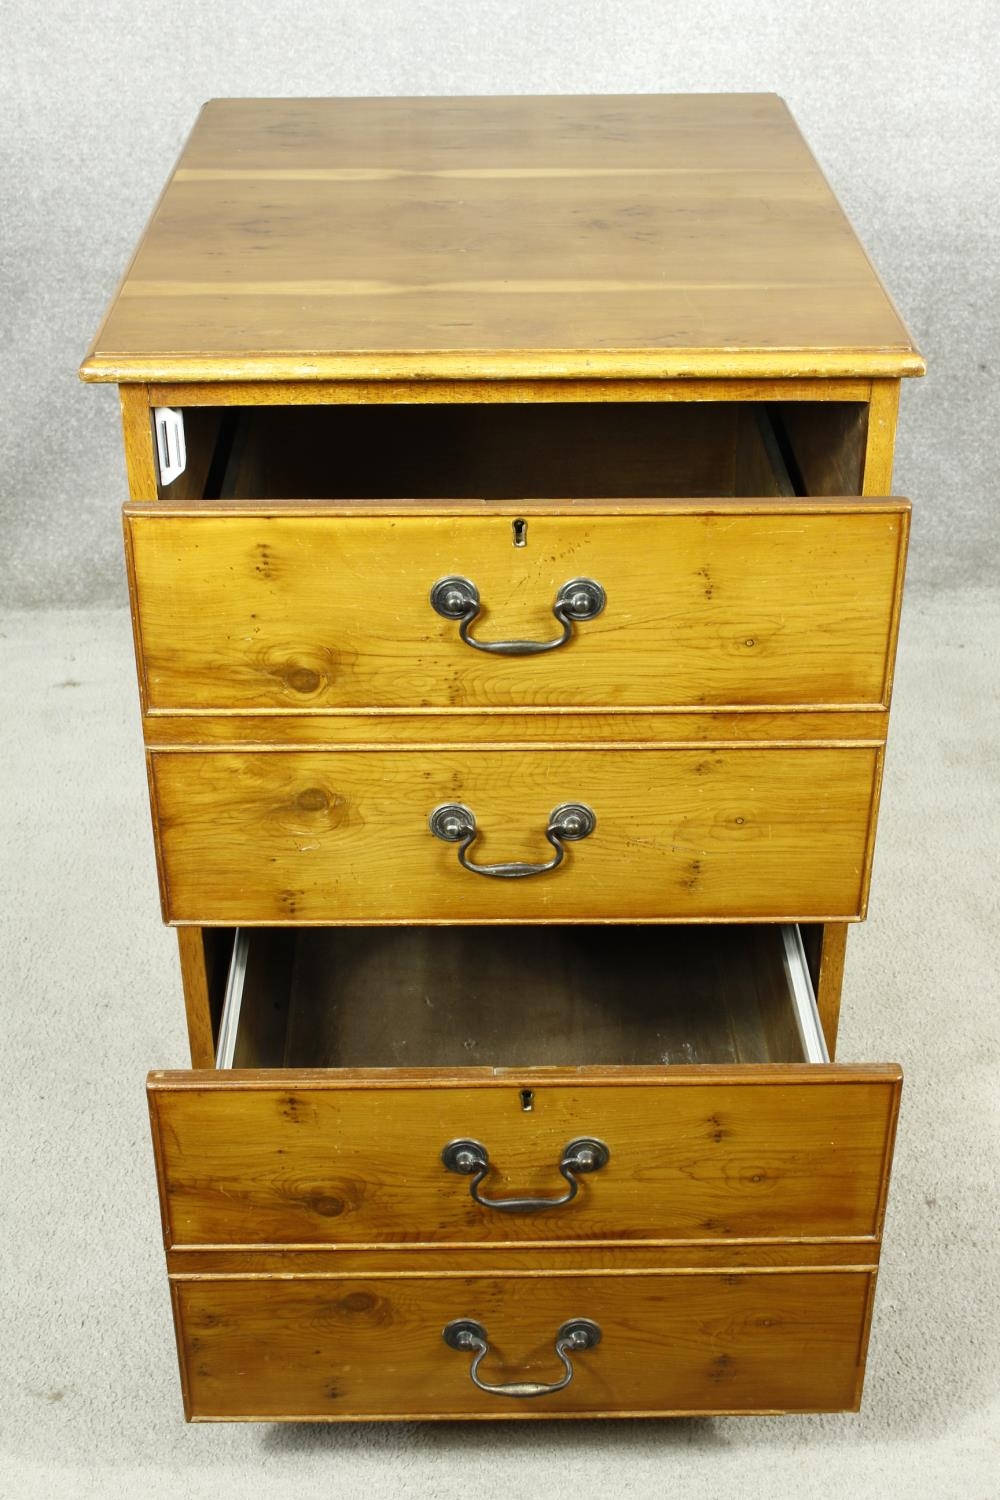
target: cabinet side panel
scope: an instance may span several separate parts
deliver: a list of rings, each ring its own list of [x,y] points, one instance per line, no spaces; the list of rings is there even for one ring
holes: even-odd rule
[[[120,386],[119,390],[127,477],[131,500],[139,502],[155,501],[158,497],[157,467],[148,386],[141,384]]]

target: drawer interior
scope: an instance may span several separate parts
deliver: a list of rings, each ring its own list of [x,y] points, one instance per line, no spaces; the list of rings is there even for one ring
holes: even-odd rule
[[[236,929],[217,1044],[219,1068],[421,1068],[587,1066],[828,1062],[800,928],[793,924],[742,924],[660,928],[591,926]]]
[[[252,406],[185,410],[189,470],[161,492],[165,497],[192,499],[355,499],[670,498],[755,497],[860,493],[867,408],[862,403],[614,402],[593,403]]]

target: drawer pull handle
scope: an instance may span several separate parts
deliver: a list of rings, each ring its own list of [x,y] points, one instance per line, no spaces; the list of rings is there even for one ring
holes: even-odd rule
[[[473,1319],[456,1319],[443,1329],[443,1338],[448,1347],[473,1354],[469,1377],[478,1389],[489,1394],[517,1398],[531,1398],[555,1393],[567,1387],[573,1379],[574,1369],[569,1356],[594,1347],[601,1341],[602,1331],[598,1324],[589,1319],[579,1318],[564,1323],[556,1333],[555,1352],[563,1367],[563,1376],[551,1383],[527,1382],[492,1384],[480,1379],[479,1369],[490,1348],[485,1327]]]
[[[555,851],[554,856],[545,863],[506,862],[484,865],[476,864],[467,857],[467,851],[477,836],[477,824],[473,812],[461,803],[441,804],[429,816],[429,827],[435,837],[445,842],[458,844],[458,859],[461,866],[472,873],[494,878],[513,879],[543,874],[556,869],[563,862],[565,851],[563,845],[565,841],[577,841],[587,838],[596,828],[596,815],[586,804],[568,803],[556,807],[549,816],[544,835]]]
[[[574,623],[593,619],[603,611],[607,596],[602,586],[594,580],[583,578],[574,579],[561,586],[551,609],[562,630],[560,635],[548,641],[522,640],[487,642],[473,638],[469,632],[481,611],[480,593],[475,584],[463,577],[452,575],[439,580],[431,590],[430,601],[435,611],[446,619],[458,621],[460,640],[477,650],[498,655],[525,656],[541,654],[564,646],[572,637]]]
[[[602,1142],[594,1138],[576,1138],[565,1147],[557,1168],[569,1186],[568,1191],[559,1197],[514,1197],[502,1199],[490,1199],[480,1195],[479,1188],[490,1171],[489,1153],[482,1144],[472,1139],[459,1139],[451,1142],[442,1150],[441,1159],[447,1170],[460,1175],[471,1176],[470,1193],[474,1201],[483,1207],[504,1212],[532,1212],[561,1207],[573,1201],[579,1190],[578,1175],[596,1172],[610,1161],[610,1149]]]

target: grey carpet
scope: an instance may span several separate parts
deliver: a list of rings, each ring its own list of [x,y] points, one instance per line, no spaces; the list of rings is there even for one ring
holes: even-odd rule
[[[992,1500],[1000,1493],[997,1380],[1000,1319],[997,1272],[998,850],[1000,843],[1000,595],[968,592],[909,598],[869,922],[850,935],[841,1057],[903,1062],[907,1079],[864,1410],[857,1416],[655,1422],[381,1426],[185,1426],[181,1416],[142,1085],[148,1067],[186,1064],[174,935],[160,928],[126,613],[28,613],[0,619],[0,733],[4,738],[0,803],[0,909],[4,986],[0,1214],[2,1221],[0,1492],[4,1500],[237,1497],[486,1496],[739,1497],[897,1496]]]

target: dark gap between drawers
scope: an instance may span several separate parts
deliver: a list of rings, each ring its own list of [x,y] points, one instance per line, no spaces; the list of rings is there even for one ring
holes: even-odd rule
[[[248,500],[315,499],[567,499],[764,497],[860,494],[867,406],[854,402],[609,402],[596,403],[332,406],[189,408],[184,413],[191,450],[203,454],[186,476],[159,491],[165,497]]]

